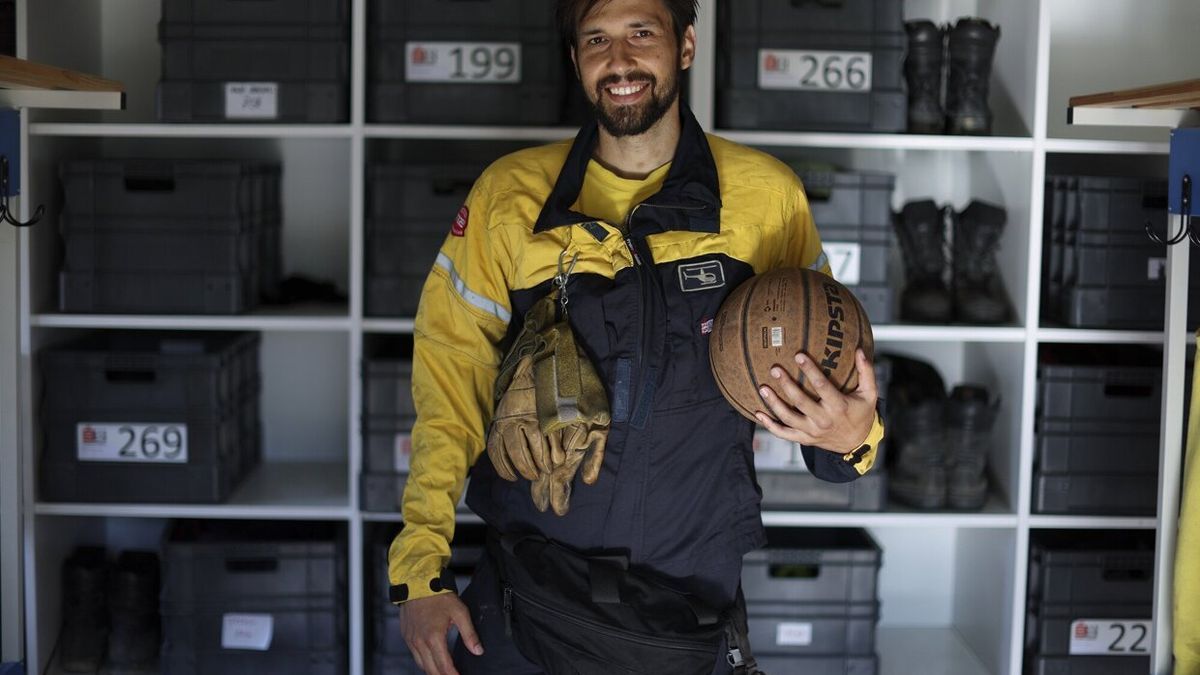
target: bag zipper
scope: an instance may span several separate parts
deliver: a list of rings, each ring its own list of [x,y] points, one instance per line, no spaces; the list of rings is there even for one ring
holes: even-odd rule
[[[617,630],[603,624],[573,616],[558,609],[551,607],[518,592],[509,584],[504,584],[503,590],[506,636],[511,637],[512,598],[514,594],[520,600],[569,623],[612,637],[651,647],[666,647],[672,649],[696,652],[708,654],[714,653],[714,648],[700,643],[672,638],[647,638],[634,633]]]

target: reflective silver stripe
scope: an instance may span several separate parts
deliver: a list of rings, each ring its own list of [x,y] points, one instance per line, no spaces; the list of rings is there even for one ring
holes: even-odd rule
[[[816,261],[809,266],[809,269],[820,271],[823,267],[827,265],[829,261],[826,253],[822,250]]]
[[[446,255],[439,253],[435,263],[448,273],[451,282],[458,294],[471,305],[508,323],[511,319],[511,313],[498,303],[471,290],[459,276],[452,262]]]

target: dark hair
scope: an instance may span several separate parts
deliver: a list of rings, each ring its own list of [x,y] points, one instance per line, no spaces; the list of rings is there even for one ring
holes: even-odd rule
[[[556,18],[560,32],[569,49],[574,49],[577,41],[579,23],[599,2],[608,0],[558,0]],[[670,14],[677,43],[681,43],[687,27],[694,25],[697,15],[699,0],[657,0],[665,4]]]

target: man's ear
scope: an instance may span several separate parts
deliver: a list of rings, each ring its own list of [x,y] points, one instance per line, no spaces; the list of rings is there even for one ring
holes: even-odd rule
[[[682,69],[686,70],[690,68],[694,61],[696,46],[696,34],[694,26],[689,25],[683,34],[680,49],[680,60]]]

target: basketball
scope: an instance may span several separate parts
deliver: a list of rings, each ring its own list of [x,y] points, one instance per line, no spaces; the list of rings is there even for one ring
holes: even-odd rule
[[[710,343],[710,365],[717,384],[727,400],[743,415],[753,420],[755,411],[771,412],[757,390],[760,385],[767,384],[782,394],[769,370],[779,365],[812,396],[817,397],[800,375],[800,368],[794,358],[797,352],[804,352],[818,365],[832,384],[844,392],[851,392],[859,386],[854,352],[861,347],[869,360],[873,357],[873,336],[866,314],[857,299],[845,286],[821,272],[799,268],[785,268],[756,275],[739,286],[726,298],[714,320]]]

